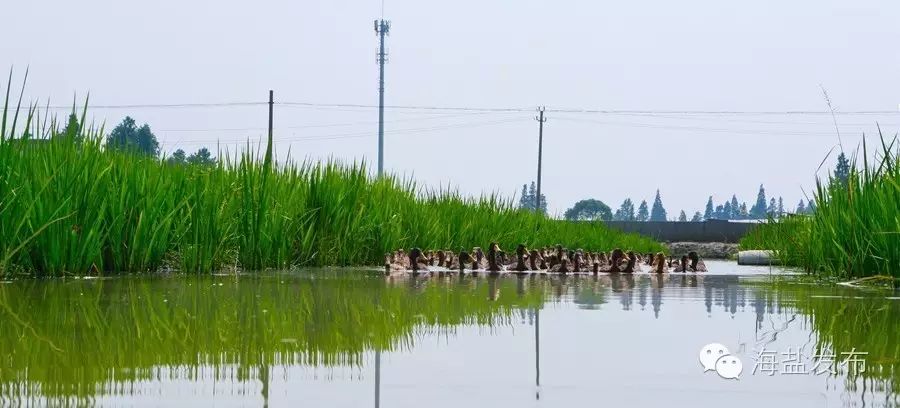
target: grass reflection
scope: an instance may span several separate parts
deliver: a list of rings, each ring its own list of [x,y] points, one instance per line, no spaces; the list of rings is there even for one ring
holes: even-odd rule
[[[217,276],[83,280],[20,281],[0,285],[0,349],[4,350],[4,360],[0,365],[0,394],[8,398],[23,396],[33,400],[41,396],[58,400],[85,399],[119,390],[123,385],[167,375],[193,379],[212,368],[214,377],[252,379],[259,375],[261,367],[280,365],[361,365],[363,351],[405,348],[412,346],[417,329],[446,330],[461,324],[493,325],[509,323],[516,309],[540,307],[542,292],[518,289],[515,279],[454,281],[446,279],[388,281],[361,277],[341,277],[324,272],[315,275]]]

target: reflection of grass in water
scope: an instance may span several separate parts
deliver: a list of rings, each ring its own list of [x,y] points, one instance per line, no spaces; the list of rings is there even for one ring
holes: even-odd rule
[[[530,291],[518,296],[514,281],[500,279],[495,286],[484,279],[466,285],[402,281],[389,285],[378,279],[346,278],[323,278],[319,275],[313,279],[290,277],[204,277],[143,279],[129,278],[101,281],[22,281],[0,286],[0,347],[6,356],[0,364],[0,395],[40,396],[89,398],[113,385],[151,379],[161,366],[195,377],[199,366],[235,367],[238,378],[253,377],[259,368],[274,365],[360,365],[364,350],[409,347],[416,328],[431,327],[448,328],[462,324],[507,324],[515,309],[540,306],[541,291]],[[492,288],[503,293],[495,302],[486,301]]]
[[[829,349],[836,355],[835,366],[840,375],[852,374],[839,363],[848,357],[841,352],[849,352],[854,348],[860,352],[869,352],[863,357],[866,361],[866,371],[856,378],[847,377],[847,388],[854,391],[858,385],[857,380],[867,381],[888,391],[900,389],[900,301],[884,298],[892,292],[881,290],[864,290],[835,285],[796,283],[786,278],[767,283],[757,282],[752,284],[771,295],[775,295],[783,306],[794,308],[806,317],[817,340],[816,350]]]

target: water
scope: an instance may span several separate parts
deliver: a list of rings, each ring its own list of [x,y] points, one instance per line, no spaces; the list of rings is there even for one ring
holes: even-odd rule
[[[326,270],[234,276],[174,277],[138,277],[6,282],[0,285],[0,405],[184,406],[331,406],[438,407],[485,406],[504,407],[613,406],[806,407],[838,406],[879,407],[900,405],[896,391],[900,380],[900,296],[891,292],[809,284],[796,277],[769,278],[772,270],[712,261],[707,275],[628,276],[428,278],[388,280],[359,270]],[[714,371],[704,371],[697,357],[702,346],[720,342],[744,364],[739,379],[725,380]],[[806,370],[814,369],[816,349],[834,349],[835,365],[818,358],[820,368],[833,368],[835,372],[792,374],[802,362]],[[801,358],[786,354],[802,347]],[[854,349],[864,355],[840,355]]]

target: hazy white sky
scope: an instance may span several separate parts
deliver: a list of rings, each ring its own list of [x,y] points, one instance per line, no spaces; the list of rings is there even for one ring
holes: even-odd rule
[[[826,86],[837,111],[893,111],[887,115],[838,115],[844,147],[854,149],[864,132],[874,137],[876,120],[892,136],[900,127],[900,4],[896,0],[872,1],[795,0],[713,1],[459,1],[447,2],[389,0],[384,17],[393,21],[387,77],[387,105],[490,107],[675,111],[827,111],[819,85]],[[183,1],[11,1],[3,5],[5,41],[0,52],[0,67],[31,68],[26,97],[63,105],[90,91],[92,105],[265,101],[271,88],[280,102],[377,104],[376,42],[372,21],[382,13],[378,1]],[[552,212],[561,212],[581,198],[599,198],[615,209],[625,197],[651,200],[658,187],[670,217],[702,209],[710,193],[720,202],[734,194],[751,205],[761,182],[793,209],[805,188],[810,193],[818,164],[838,141],[830,115],[647,115],[551,113],[545,128],[544,187]],[[451,184],[470,194],[496,190],[511,196],[536,175],[537,126],[532,113],[472,113],[387,110],[385,168],[433,186]],[[276,146],[281,157],[365,159],[375,166],[377,110],[365,108],[276,107]],[[93,116],[111,127],[127,114],[150,124],[166,151],[221,145],[235,151],[249,138],[255,141],[266,132],[265,106],[240,107],[157,109],[93,109]]]

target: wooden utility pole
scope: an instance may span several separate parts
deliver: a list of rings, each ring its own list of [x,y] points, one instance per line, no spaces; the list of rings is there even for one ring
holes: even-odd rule
[[[267,168],[271,165],[272,161],[273,139],[273,118],[274,98],[274,94],[273,90],[269,90],[268,115],[268,134],[267,147],[264,162],[265,167]]]
[[[539,116],[534,117],[539,123],[539,136],[538,151],[537,174],[537,182],[535,202],[535,209],[538,213],[542,211],[541,200],[541,189],[542,167],[542,150],[543,128],[544,123],[548,120],[544,118],[545,107],[542,106],[538,108]]]

